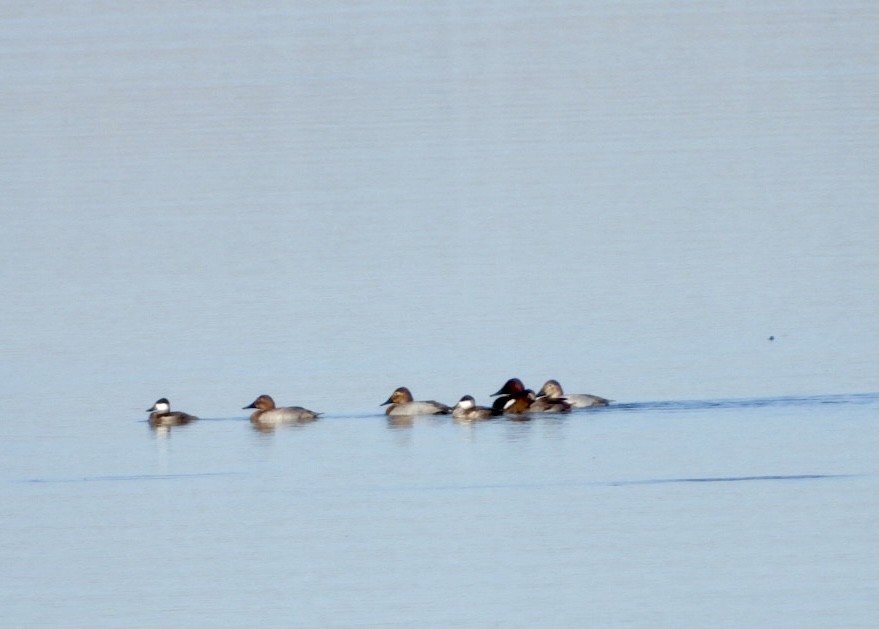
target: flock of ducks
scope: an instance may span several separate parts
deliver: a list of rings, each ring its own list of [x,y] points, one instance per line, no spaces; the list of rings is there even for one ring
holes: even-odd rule
[[[433,400],[415,401],[408,387],[399,387],[379,406],[388,406],[384,413],[389,416],[408,417],[451,414],[454,418],[464,421],[478,421],[507,414],[519,416],[532,413],[567,413],[574,409],[607,406],[610,400],[592,394],[566,394],[557,380],[549,379],[537,393],[525,387],[519,378],[511,378],[496,392],[490,395],[496,398],[491,407],[479,406],[471,395],[464,395],[453,408]],[[243,409],[254,409],[249,421],[257,428],[268,429],[287,424],[300,424],[314,421],[321,414],[298,406],[278,407],[270,395],[261,395]],[[172,411],[167,398],[160,398],[149,410],[148,424],[154,428],[184,425],[196,420],[196,416],[180,411]]]

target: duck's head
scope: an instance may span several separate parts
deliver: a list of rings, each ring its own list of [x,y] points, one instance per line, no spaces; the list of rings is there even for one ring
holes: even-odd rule
[[[503,395],[513,395],[524,392],[525,388],[524,385],[520,379],[516,378],[511,378],[496,392],[492,394],[492,396]]]
[[[166,413],[170,411],[170,404],[167,398],[161,398],[155,402],[153,406],[145,411],[147,412]]]
[[[389,398],[379,406],[384,406],[390,404],[405,404],[413,401],[413,397],[409,389],[405,387],[398,387],[389,397]]]
[[[262,394],[248,406],[242,408],[245,409],[257,409],[265,411],[275,409],[275,404],[272,397],[268,395]]]

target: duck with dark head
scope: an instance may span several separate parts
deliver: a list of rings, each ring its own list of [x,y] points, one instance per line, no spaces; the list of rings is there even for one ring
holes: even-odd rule
[[[519,415],[525,413],[565,413],[570,412],[571,406],[562,400],[551,398],[538,399],[532,389],[527,389],[519,378],[511,378],[496,392],[491,396],[501,396],[493,403],[493,409],[508,414]]]

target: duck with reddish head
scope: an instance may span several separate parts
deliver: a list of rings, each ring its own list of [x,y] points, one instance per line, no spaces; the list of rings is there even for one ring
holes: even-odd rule
[[[271,396],[263,394],[243,409],[256,409],[250,416],[250,422],[259,428],[283,425],[291,425],[307,423],[315,420],[321,414],[298,406],[284,407],[276,407],[274,400]]]
[[[493,409],[507,414],[540,413],[565,413],[570,412],[571,406],[563,400],[551,398],[539,399],[532,390],[526,388],[519,378],[511,378],[496,392],[491,396],[501,396],[493,403]]]
[[[389,406],[385,411],[385,415],[394,416],[415,416],[428,415],[449,414],[452,410],[446,405],[432,400],[422,401],[415,401],[410,391],[407,387],[398,387],[381,406]]]

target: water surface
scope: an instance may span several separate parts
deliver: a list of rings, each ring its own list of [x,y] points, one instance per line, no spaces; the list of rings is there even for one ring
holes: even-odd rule
[[[419,418],[403,429],[376,415],[324,417],[310,425],[267,434],[254,431],[244,419],[210,419],[166,433],[151,433],[144,422],[126,422],[113,431],[68,438],[58,445],[41,436],[6,447],[16,464],[4,481],[5,564],[14,568],[4,587],[4,612],[10,626],[242,626],[256,621],[265,626],[449,626],[634,627],[657,626],[868,627],[876,612],[877,439],[875,395],[801,399],[725,400],[577,411],[567,416],[457,424],[449,418]]]

